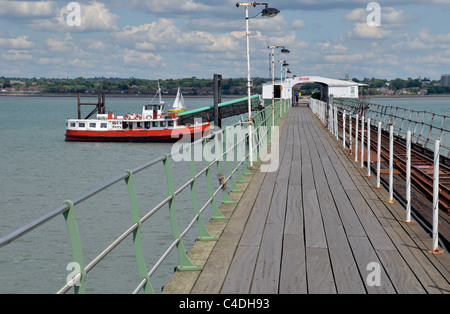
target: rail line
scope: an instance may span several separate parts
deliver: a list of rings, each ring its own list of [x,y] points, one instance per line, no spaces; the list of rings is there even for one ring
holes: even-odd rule
[[[433,175],[434,161],[429,154],[426,155],[416,149],[414,144],[411,151],[411,175],[412,183],[424,193],[430,201],[433,199]],[[439,201],[440,209],[450,215],[450,167],[441,162],[439,179],[440,187],[440,197]],[[406,176],[406,142],[402,137],[394,137],[394,166],[402,175]],[[383,130],[381,140],[381,156],[383,160],[389,160],[389,133]],[[371,151],[376,152],[378,145],[378,141],[377,137],[378,131],[376,126],[371,125]],[[342,115],[339,115],[339,121],[342,129]],[[346,124],[347,135],[350,131],[348,122]],[[354,139],[356,130],[352,128],[352,136]],[[365,147],[367,147],[367,136],[364,136],[365,140]],[[358,135],[359,142],[361,140],[361,131]],[[356,121],[353,117],[352,125],[355,125]],[[376,159],[371,158],[372,161],[376,161]],[[348,140],[348,145],[351,143]]]
[[[394,201],[394,197],[407,208],[405,221],[411,222],[410,213],[425,228],[433,235],[433,252],[437,251],[438,241],[445,247],[450,247],[450,154],[444,155],[449,149],[450,128],[448,128],[449,116],[425,112],[420,115],[421,119],[417,120],[411,119],[412,114],[405,112],[402,107],[403,116],[398,116],[392,113],[398,111],[396,107],[381,106],[382,110],[371,108],[369,104],[330,97],[330,104],[312,99],[310,105],[313,111],[336,138],[341,140],[344,148],[349,149],[350,154],[355,153],[355,162],[360,160],[362,169],[368,167],[368,175],[376,174],[378,188],[383,184],[389,191],[389,202]],[[411,135],[411,158],[410,185],[407,181],[407,135]],[[378,168],[378,134],[380,138],[380,168]],[[438,178],[439,185],[435,184],[435,170],[439,170]],[[435,158],[435,151],[439,148],[439,162]],[[428,146],[432,143],[436,144],[433,150]],[[430,121],[425,120],[426,115],[432,117]],[[408,198],[411,203],[411,212],[409,211]],[[437,161],[440,169],[434,168]],[[438,125],[432,122],[440,119]],[[439,225],[443,232],[439,233]],[[366,144],[370,141],[370,147]],[[412,194],[410,199],[408,193]]]
[[[420,145],[414,144],[411,148],[411,183],[415,190],[412,201],[417,214],[426,221],[429,226],[432,225],[433,210],[432,206],[433,198],[433,183],[434,161],[432,157],[433,153],[429,150]],[[441,237],[448,247],[450,243],[450,168],[446,157],[440,156],[444,161],[440,163],[439,174],[439,193],[440,225],[442,230]],[[398,174],[397,178],[403,181],[406,176],[407,170],[407,165],[406,140],[399,136],[394,136],[393,157],[394,173]],[[388,175],[389,159],[390,135],[388,131],[382,129],[381,136],[381,174]],[[376,173],[376,155],[378,147],[378,126],[370,125],[371,169],[372,173]],[[352,117],[351,124],[348,116],[346,116],[346,138],[345,142],[347,148],[354,147],[356,136],[356,118]],[[364,162],[368,162],[367,145],[368,138],[367,131],[367,121],[365,121],[364,142]],[[343,116],[342,112],[338,116],[338,133],[341,139],[343,139]],[[359,121],[358,139],[361,150],[361,121]],[[394,184],[397,189],[397,193],[405,193],[401,184]],[[422,203],[420,193],[424,196],[428,202]]]

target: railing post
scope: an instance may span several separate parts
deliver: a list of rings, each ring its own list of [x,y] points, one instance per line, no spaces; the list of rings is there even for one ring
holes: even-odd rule
[[[381,148],[382,128],[382,123],[380,120],[378,123],[378,132],[377,151],[377,183],[376,188],[379,189],[381,188]]]
[[[353,126],[353,110],[351,110],[349,117],[349,143],[350,155],[353,148],[353,138],[352,134]]]
[[[346,129],[345,131],[346,125],[346,110],[343,110],[343,147],[345,150],[346,146]]]
[[[394,136],[393,131],[394,133],[394,127],[391,123],[390,128],[390,135],[389,154],[389,203],[394,203],[393,178],[393,170],[394,172],[393,165],[393,151],[394,145],[393,140]]]
[[[213,192],[211,174],[211,166],[212,162],[209,162],[205,157],[205,163],[207,167],[206,174],[206,181],[208,193],[211,199],[212,197],[211,205],[213,209],[213,214],[212,219],[217,220],[224,220],[228,219],[220,212]],[[207,139],[203,139],[202,142],[202,146],[204,152],[204,148],[207,143]]]
[[[404,221],[408,223],[411,222],[411,131],[407,131],[406,140],[406,194],[406,221]]]
[[[225,149],[225,153],[224,157],[228,175],[230,177],[229,182],[231,182],[231,192],[243,192],[237,185],[233,177],[233,171],[231,170],[229,157],[231,153],[229,152],[230,148],[234,145],[234,134],[232,130],[230,129],[233,127],[226,127],[223,133],[224,137]],[[234,158],[234,150],[232,153],[233,153],[232,158]]]
[[[195,215],[198,215],[198,221],[197,219],[199,231],[198,241],[213,241],[218,239],[213,237],[207,230],[205,225],[201,214],[199,210],[197,194],[195,169],[194,164],[194,158],[192,150],[192,145],[189,145],[187,149],[188,149],[188,154],[190,157],[190,175],[192,180],[191,187],[191,194],[194,212]],[[224,199],[227,194],[225,190],[224,194]],[[220,174],[220,169],[219,172]]]
[[[163,162],[165,167],[166,174],[168,187],[168,193],[173,197],[169,202],[169,213],[172,232],[175,241],[178,239],[177,247],[179,258],[179,265],[177,269],[180,271],[185,271],[202,270],[203,268],[194,265],[187,255],[186,251],[183,244],[176,217],[175,196],[175,191],[173,181],[173,177],[171,168],[169,159],[170,161],[169,155],[165,154],[165,158]]]
[[[367,176],[370,177],[371,177],[371,118],[368,118],[367,121],[367,166],[368,172]]]
[[[436,139],[434,150],[434,165],[433,188],[433,241],[432,245],[433,245],[432,253],[436,253],[438,254],[443,252],[439,250],[438,243],[439,245],[439,229],[438,231],[439,223],[439,185],[440,157],[439,153],[440,145],[440,141]]]
[[[338,109],[335,105],[335,112],[334,110],[335,118],[335,135],[337,140],[339,139],[338,136],[339,138],[338,122]]]
[[[358,137],[359,133],[359,114],[356,114],[356,122],[355,139],[355,162],[358,162],[358,149],[359,141]]]
[[[138,271],[141,280],[146,280],[144,288],[144,292],[148,294],[154,294],[154,291],[150,282],[150,278],[149,278],[144,257],[141,236],[141,226],[139,210],[136,192],[132,172],[129,170],[127,170],[128,176],[125,180],[128,190],[130,201],[132,216],[132,224],[138,224],[138,228],[133,231],[133,240]]]
[[[328,105],[328,119],[327,123],[328,129],[331,133],[332,129],[332,106]]]
[[[84,261],[82,247],[79,232],[76,221],[74,210],[74,206],[73,202],[68,200],[63,202],[62,204],[66,204],[70,207],[63,214],[65,220],[68,228],[70,241],[71,244],[73,261],[79,268],[81,277],[78,282],[74,282],[74,288],[75,294],[85,294],[85,281],[86,273],[84,269]]]
[[[364,167],[364,136],[365,138],[364,132],[365,122],[365,118],[363,115],[361,118],[361,158],[360,162],[361,164],[361,169],[365,168]]]

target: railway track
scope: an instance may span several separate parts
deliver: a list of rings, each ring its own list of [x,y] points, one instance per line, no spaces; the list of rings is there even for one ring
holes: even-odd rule
[[[411,155],[411,178],[412,184],[424,194],[431,202],[433,198],[433,183],[434,161],[432,152],[424,153],[423,147],[412,144]],[[439,185],[440,189],[439,194],[439,209],[450,216],[450,166],[445,162],[440,163]],[[406,142],[404,138],[394,137],[394,168],[406,177]],[[381,140],[381,158],[385,161],[389,161],[389,133],[383,130]],[[371,150],[372,154],[376,153],[378,145],[378,129],[372,125],[370,129],[371,135]],[[367,147],[367,128],[365,128],[364,144],[365,150]],[[342,115],[339,116],[340,135],[342,136]],[[346,134],[349,134],[350,130],[348,120],[346,126]],[[352,127],[352,137],[355,138],[356,128]],[[353,118],[352,126],[356,126],[356,120]],[[358,140],[361,141],[361,133],[359,129]],[[376,163],[376,158],[371,158],[371,162]],[[365,153],[365,161],[367,161],[367,153]],[[347,141],[347,147],[349,147],[349,141]]]
[[[419,145],[412,144],[411,151],[411,182],[413,190],[412,201],[412,206],[418,216],[430,227],[432,226],[433,206],[433,193],[434,153],[426,149]],[[441,156],[439,180],[439,198],[440,224],[444,231],[440,235],[446,246],[450,248],[450,159]],[[400,137],[394,136],[394,145],[393,162],[396,179],[394,183],[396,187],[399,197],[405,201],[405,196],[406,158],[406,140]],[[390,136],[388,132],[383,129],[381,139],[381,172],[387,181],[389,165],[389,141]],[[371,126],[370,130],[371,138],[371,166],[373,173],[376,173],[376,166],[377,160],[376,156],[378,147],[378,132],[377,127]],[[364,156],[364,161],[367,162],[367,122],[365,126],[364,147],[365,151]],[[342,140],[342,115],[338,115],[338,123]],[[353,119],[352,137],[354,142],[356,131],[354,127],[357,120]],[[361,149],[361,129],[358,133],[359,149]],[[346,133],[348,137],[350,130],[348,120],[346,126]],[[347,137],[346,144],[350,148],[350,142]]]

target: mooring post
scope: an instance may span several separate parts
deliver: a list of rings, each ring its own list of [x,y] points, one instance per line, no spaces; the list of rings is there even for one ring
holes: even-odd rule
[[[216,128],[222,128],[222,122],[219,116],[219,110],[218,106],[222,101],[221,87],[222,85],[222,75],[220,74],[214,74],[214,123]]]

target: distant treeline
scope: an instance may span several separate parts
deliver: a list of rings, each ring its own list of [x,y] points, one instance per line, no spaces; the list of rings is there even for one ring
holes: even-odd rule
[[[213,88],[213,79],[200,79],[195,77],[178,79],[152,80],[133,78],[124,79],[122,78],[106,78],[102,77],[88,78],[79,77],[74,79],[50,78],[10,78],[0,77],[0,87],[5,88],[33,88],[43,93],[82,93],[102,91],[109,93],[147,93],[154,92],[158,87],[158,82],[162,90],[168,93],[179,88],[191,88],[194,95],[198,91],[206,93]],[[240,93],[246,89],[246,79],[242,78],[223,78],[222,83],[222,90],[224,94]],[[254,79],[253,84],[257,90],[267,79]]]
[[[99,91],[110,93],[154,93],[158,87],[158,83],[163,91],[167,94],[175,94],[178,87],[186,89],[188,94],[197,95],[208,94],[212,94],[213,83],[212,79],[200,79],[195,77],[176,79],[153,80],[134,78],[107,78],[103,77],[87,78],[80,77],[72,79],[54,78],[14,78],[0,77],[0,88],[5,89],[13,89],[33,91],[50,94],[55,93],[95,93]],[[450,94],[450,87],[440,86],[440,81],[437,80],[433,81],[428,78],[404,79],[399,78],[392,80],[373,78],[365,78],[361,80],[353,77],[353,81],[363,83],[369,86],[363,89],[364,94],[372,94],[386,93],[386,91],[419,93],[420,92],[426,90],[426,94]],[[222,91],[224,95],[238,95],[246,93],[246,78],[223,78],[222,83]],[[318,84],[305,84],[301,86],[299,91],[305,94],[310,94],[316,90],[320,90],[321,86]],[[254,78],[252,92],[261,93],[261,85],[271,80],[266,78]]]

